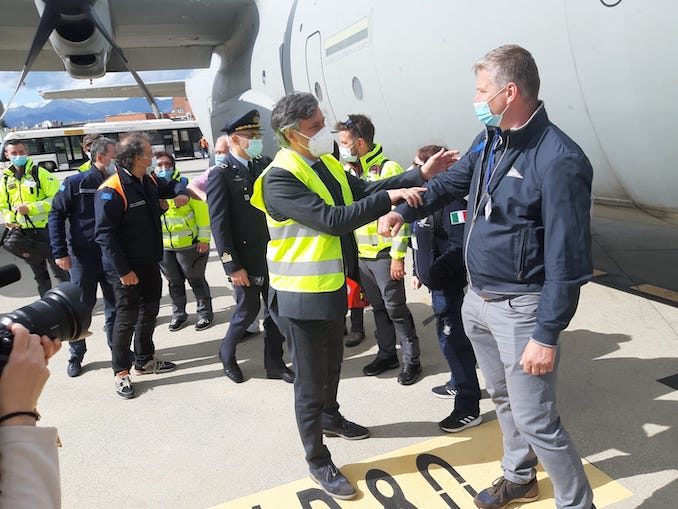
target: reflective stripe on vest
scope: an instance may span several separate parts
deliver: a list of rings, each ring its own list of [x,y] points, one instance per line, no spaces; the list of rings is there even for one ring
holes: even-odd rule
[[[267,260],[271,287],[277,290],[300,293],[316,293],[338,291],[345,283],[345,278],[340,238],[321,232],[290,219],[283,221],[277,221],[268,214],[263,198],[263,182],[265,174],[273,167],[287,170],[311,190],[317,194],[330,206],[336,205],[329,191],[315,171],[294,151],[283,148],[277,154],[273,161],[255,181],[251,204],[265,213],[270,236],[267,252]],[[354,200],[344,171],[340,163],[331,156],[322,156],[321,160],[340,185],[344,203],[349,206]]]

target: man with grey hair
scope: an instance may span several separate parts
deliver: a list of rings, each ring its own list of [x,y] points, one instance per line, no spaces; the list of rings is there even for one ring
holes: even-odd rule
[[[538,100],[539,76],[535,61],[527,50],[515,45],[505,45],[490,52],[474,66],[476,78],[475,113],[485,127],[459,162],[426,185],[423,207],[415,209],[402,204],[379,221],[381,235],[395,234],[401,225],[430,214],[451,201],[469,195],[464,245],[469,287],[462,309],[464,328],[471,341],[489,393],[494,402],[504,441],[503,476],[477,495],[474,502],[482,509],[500,509],[513,502],[528,502],[539,498],[535,467],[540,460],[554,485],[556,508],[589,509],[593,507],[591,489],[578,454],[556,410],[556,370],[559,358],[558,338],[576,311],[580,289],[592,276],[590,225],[591,165],[579,146],[549,121],[543,103]],[[436,155],[423,166],[438,167]]]
[[[314,96],[308,93],[294,92],[279,100],[272,112],[272,126],[283,147],[270,165],[255,182],[251,204],[265,212],[271,240],[268,244],[267,257],[270,284],[269,299],[270,312],[289,344],[295,373],[295,413],[311,476],[331,496],[341,499],[352,499],[356,493],[354,488],[333,463],[322,439],[323,434],[353,440],[368,438],[369,430],[344,418],[339,409],[337,394],[343,351],[344,317],[347,311],[346,276],[359,280],[357,248],[353,231],[390,210],[392,205],[404,199],[414,205],[419,204],[421,188],[394,189],[421,185],[431,174],[413,171],[375,182],[369,182],[346,174],[342,166],[332,155],[334,139]],[[454,160],[447,155],[447,162]]]
[[[108,138],[100,137],[93,141],[90,148],[92,165],[89,170],[66,178],[53,200],[48,223],[53,257],[57,265],[62,269],[70,272],[71,281],[81,288],[83,302],[91,313],[96,301],[97,283],[101,288],[104,301],[105,327],[109,348],[112,344],[110,339],[115,318],[115,300],[112,288],[106,277],[102,265],[100,249],[94,238],[95,215],[94,210],[94,196],[99,186],[112,174],[116,171],[115,157],[116,141]],[[70,358],[67,367],[67,374],[72,377],[80,375],[86,344],[84,339],[69,343]],[[69,224],[68,235],[66,231],[66,223],[67,219]]]

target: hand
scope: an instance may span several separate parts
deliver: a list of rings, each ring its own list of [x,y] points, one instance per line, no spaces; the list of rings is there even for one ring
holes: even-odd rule
[[[229,276],[233,285],[238,286],[242,286],[249,287],[250,283],[247,271],[243,268],[233,272]]]
[[[378,231],[379,235],[386,237],[391,237],[396,235],[404,223],[403,217],[397,212],[392,211],[378,219]]]
[[[29,214],[28,206],[24,204],[20,204],[22,205],[18,205],[15,209],[15,212],[25,216]]]
[[[19,324],[12,324],[11,331],[14,336],[13,346],[8,361],[0,378],[0,415],[23,411],[34,411],[37,406],[38,399],[49,376],[48,361],[60,348],[61,344],[59,340],[53,341],[47,337],[29,333],[25,327]],[[35,425],[34,419],[29,416],[18,416],[7,420],[0,425]]]
[[[421,168],[422,174],[425,180],[429,180],[442,172],[459,160],[459,150],[451,150],[445,151],[442,148],[439,152],[431,156]]]
[[[136,285],[140,282],[139,281],[138,277],[134,271],[130,271],[129,273],[119,278],[123,286],[132,286]]]
[[[161,210],[166,211],[169,209],[169,205],[166,199],[159,199],[159,205]]]
[[[420,288],[421,288],[422,284],[418,277],[416,276],[412,276],[411,281],[411,285],[412,289],[417,290]]]
[[[55,259],[55,262],[57,266],[63,270],[67,271],[71,269],[71,260],[69,256],[64,257]]]
[[[554,367],[557,350],[555,347],[550,347],[542,346],[532,339],[530,339],[523,352],[520,363],[526,373],[538,376],[552,372]]]
[[[390,268],[390,276],[392,280],[397,281],[404,279],[405,274],[404,261],[403,259],[398,260],[392,258]]]
[[[202,242],[198,242],[196,248],[196,249],[198,253],[203,254],[209,251],[210,245],[209,243]]]
[[[183,207],[183,206],[187,205],[189,201],[189,197],[186,195],[179,195],[174,198],[174,203],[177,208]]]
[[[412,187],[414,188],[400,189],[396,189],[386,190],[393,205],[397,204],[400,200],[405,200],[409,206],[416,208],[423,204],[423,200],[421,194],[427,190],[421,187]]]

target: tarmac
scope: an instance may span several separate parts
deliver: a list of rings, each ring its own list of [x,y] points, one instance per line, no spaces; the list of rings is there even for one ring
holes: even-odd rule
[[[101,303],[96,306],[82,376],[73,379],[66,377],[67,346],[50,362],[51,376],[40,400],[41,425],[58,427],[62,445],[60,456],[64,508],[111,508],[126,505],[138,508],[205,508],[220,505],[308,477],[294,416],[292,385],[265,378],[261,334],[238,345],[237,356],[247,381],[237,386],[225,378],[216,354],[234,307],[231,289],[213,247],[207,269],[215,312],[215,326],[201,332],[194,331],[195,313],[186,328],[171,334],[167,328],[172,311],[168,296],[163,297],[154,338],[158,357],[178,363],[176,372],[133,378],[138,397],[126,402],[115,396],[109,351],[105,343]],[[678,300],[671,299],[678,290],[678,229],[632,209],[595,208],[593,225],[596,277],[582,289],[578,312],[560,339],[559,404],[560,414],[582,457],[629,492],[618,503],[596,505],[616,509],[672,509],[678,505]],[[336,465],[352,467],[372,458],[426,445],[430,439],[451,440],[436,424],[451,412],[451,401],[434,398],[429,389],[448,380],[447,365],[440,353],[427,290],[412,290],[407,282],[408,299],[421,341],[424,377],[413,386],[403,387],[396,382],[397,369],[376,377],[364,377],[361,369],[376,353],[372,312],[365,312],[367,339],[356,348],[346,349],[338,400],[346,417],[370,428],[373,437],[359,442],[326,439]],[[0,309],[7,312],[34,301],[38,295],[29,267],[0,249],[0,265],[16,263],[23,272],[23,280],[0,290]],[[189,178],[206,166],[204,160],[180,161],[179,167]],[[485,396],[480,407],[488,430],[495,419],[491,402]],[[189,288],[189,312],[194,313],[196,304]],[[660,295],[646,291],[649,286],[665,290]],[[292,506],[271,504],[260,507],[286,509]],[[372,507],[396,507],[380,503]]]

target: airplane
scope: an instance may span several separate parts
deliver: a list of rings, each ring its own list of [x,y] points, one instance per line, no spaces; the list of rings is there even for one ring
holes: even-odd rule
[[[0,28],[0,70],[31,70],[66,70],[72,77],[90,79],[111,71],[203,68],[185,83],[185,90],[204,135],[213,140],[228,117],[259,108],[265,126],[275,101],[294,89],[315,94],[330,126],[352,113],[366,113],[376,125],[376,138],[390,157],[407,165],[418,147],[434,142],[465,150],[481,128],[473,113],[474,77],[470,67],[488,50],[506,43],[518,43],[534,54],[542,80],[541,95],[550,118],[584,148],[594,167],[593,195],[598,202],[633,206],[678,225],[678,172],[674,171],[671,137],[675,114],[676,72],[671,65],[678,37],[672,23],[678,10],[672,0],[525,0],[478,2],[471,0],[431,0],[416,3],[404,0],[154,0],[3,0]],[[52,44],[27,52],[37,26],[36,38]],[[264,150],[271,155],[278,147],[268,131]]]

